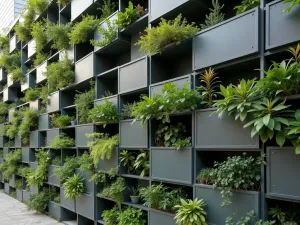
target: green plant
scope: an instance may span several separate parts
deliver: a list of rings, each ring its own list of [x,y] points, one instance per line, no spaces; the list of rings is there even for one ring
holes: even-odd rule
[[[136,158],[133,166],[135,170],[140,172],[140,176],[141,178],[145,176],[149,175],[150,166],[149,161],[149,152],[142,149],[141,148],[140,152]]]
[[[31,36],[30,32],[31,34],[30,28],[27,27],[19,22],[19,23],[16,24],[14,28],[16,34],[18,39],[19,40],[24,43],[28,42],[29,41],[31,37]]]
[[[60,156],[56,156],[55,158],[51,160],[51,165],[60,166],[61,164],[61,157]]]
[[[260,6],[260,0],[242,0],[241,5],[235,6],[234,9],[237,10],[236,15],[240,14],[249,10],[258,6]]]
[[[68,126],[73,119],[74,121],[74,117],[71,117],[67,115],[59,115],[58,117],[58,114],[51,114],[50,116],[52,125],[55,127],[63,128],[64,127]]]
[[[28,210],[35,211],[42,213],[44,213],[48,204],[49,199],[50,201],[49,195],[50,194],[44,191],[43,191],[36,193],[32,193],[29,198],[29,202],[27,206],[28,208]]]
[[[7,72],[7,73],[11,73],[17,70],[21,67],[21,56],[20,51],[17,51],[11,54],[8,53],[8,51],[3,51],[1,55],[0,56],[0,66],[4,66]]]
[[[59,178],[61,179],[59,180],[63,183],[70,177],[72,176],[76,168],[78,168],[80,165],[77,157],[66,157],[64,164],[60,167],[58,167],[54,168],[54,175]]]
[[[103,0],[103,1],[100,8],[97,9],[100,10],[101,14],[100,18],[100,22],[104,20],[112,14],[114,13],[117,7],[117,3],[115,1],[111,0]]]
[[[114,148],[118,146],[119,142],[119,137],[120,136],[116,135],[109,137],[109,135],[108,134],[98,133],[90,133],[92,134],[87,134],[85,135],[89,138],[93,138],[93,141],[89,141],[88,144],[89,149],[90,147],[90,153],[93,158],[93,160],[95,167],[98,165],[99,159],[100,158],[103,160],[108,160],[111,158],[112,154]]]
[[[34,101],[38,99],[40,96],[41,89],[39,88],[30,88],[25,91],[25,95],[23,99],[26,102]]]
[[[67,199],[71,199],[74,200],[84,192],[84,186],[83,179],[80,174],[74,174],[74,175],[70,177],[63,183],[64,193],[64,194]]]
[[[16,198],[16,191],[11,191],[9,194],[11,197]]]
[[[103,171],[101,170],[94,173],[90,179],[90,182],[94,182],[94,183],[98,184],[98,183],[104,186],[108,183],[114,179],[118,176],[118,171],[119,173],[118,167],[116,168],[112,168],[108,171]]]
[[[85,92],[78,94],[75,95],[75,103],[77,110],[79,123],[81,124],[85,123],[90,122],[89,111],[89,110],[93,104],[93,103],[95,96],[95,90],[93,86],[94,84],[94,82],[90,82],[91,89]]]
[[[115,23],[115,21],[111,21],[108,19],[106,19],[105,22],[107,26],[107,28],[105,28],[98,26],[97,29],[100,34],[103,38],[101,41],[97,42],[94,41],[96,40],[90,40],[90,43],[94,46],[103,47],[113,42],[115,39],[117,35],[117,29]]]
[[[10,124],[7,126],[6,135],[7,136],[11,139],[14,139],[15,137],[18,133],[19,128],[22,120],[22,113],[19,111],[14,111],[12,116],[12,120]]]
[[[0,153],[0,158],[3,158],[3,150],[1,148]]]
[[[199,200],[196,198],[195,200],[187,199],[189,200],[180,199],[180,204],[175,206],[176,212],[175,220],[177,225],[195,225],[193,224],[202,225],[207,225],[206,218],[205,219],[206,213],[204,209],[205,205],[203,199]]]
[[[278,145],[282,146],[285,142],[286,136],[284,130],[289,124],[289,117],[293,117],[292,110],[286,110],[290,107],[285,104],[285,100],[279,103],[279,98],[271,99],[264,98],[260,103],[253,104],[253,109],[247,111],[253,113],[255,119],[252,120],[248,123],[244,125],[244,127],[253,126],[251,133],[251,138],[258,133],[262,142],[266,142],[269,139],[276,137],[276,141]]]
[[[5,160],[0,166],[0,171],[2,171],[2,173],[5,179],[8,180],[12,175],[17,173],[18,171],[19,166],[21,162],[22,154],[21,149],[17,149],[15,150],[10,152],[6,155],[6,159]]]
[[[29,4],[29,8],[33,8],[36,13],[37,14],[41,14],[48,8],[49,0],[29,0],[27,4],[28,6]]]
[[[34,62],[34,66],[36,67],[42,63],[47,59],[47,55],[45,53],[41,52],[37,52],[36,55]]]
[[[200,169],[202,170],[198,173],[197,178],[197,183],[205,184],[208,185],[212,185],[215,181],[216,177],[213,177],[214,172],[214,168],[207,168],[203,169]]]
[[[32,169],[30,167],[26,166],[22,167],[24,168],[19,168],[17,172],[17,174],[21,175],[23,177],[27,177],[28,174],[32,172]]]
[[[136,187],[138,188],[131,186],[133,187],[128,187],[128,189],[131,197],[132,196],[139,196],[139,187]]]
[[[21,138],[23,144],[27,145],[29,144],[30,136],[30,130],[34,128],[37,128],[38,124],[38,119],[39,113],[37,110],[29,109],[31,108],[27,108],[21,113],[23,118],[21,125],[19,126],[19,130],[18,134]]]
[[[73,0],[57,0],[57,4],[60,5],[65,6]]]
[[[31,34],[34,39],[36,44],[35,45],[37,54],[42,55],[43,53],[43,48],[44,46],[47,42],[46,28],[46,24],[45,21],[36,21],[38,22],[34,22],[32,26],[32,30]],[[41,58],[40,60],[37,56],[38,61],[34,63],[35,65],[36,66],[40,64]]]
[[[9,48],[9,40],[8,36],[2,35],[0,33],[0,48],[3,50],[8,50]]]
[[[294,7],[299,4],[300,4],[300,1],[298,0],[284,0],[283,3],[284,4],[290,4],[285,10],[284,9],[282,13],[290,12],[292,9]]]
[[[190,137],[186,138],[184,137],[184,133],[186,133],[186,128],[180,121],[176,126],[174,125],[170,125],[160,124],[157,129],[155,133],[155,142],[157,146],[174,147],[178,150],[183,147],[190,147],[191,145],[191,139]]]
[[[135,154],[131,151],[126,150],[122,150],[120,154],[120,162],[123,166],[127,168],[127,172],[130,174],[134,172],[134,166]]]
[[[128,6],[125,10],[125,12],[118,12],[117,14],[118,18],[116,22],[118,28],[121,29],[125,28],[132,23],[137,20],[140,16],[137,10],[138,9],[134,7],[132,2],[130,1],[129,0]]]
[[[15,179],[15,188],[17,189],[21,189],[21,191],[23,187],[22,180],[21,179],[17,179],[16,181]]]
[[[8,106],[10,105],[4,102],[0,102],[0,122],[3,123],[6,121],[6,116],[10,107]],[[4,136],[6,132],[3,130],[1,135]]]
[[[128,103],[124,104],[120,114],[120,118],[123,120],[131,119],[132,118],[131,114],[132,116],[133,109],[136,105],[136,102],[132,102],[134,103]]]
[[[89,153],[85,152],[84,151],[84,155],[83,153],[79,158],[79,162],[78,162],[80,166],[79,168],[81,171],[88,172],[93,172],[95,167],[94,168],[93,159]]]
[[[60,202],[60,195],[58,195],[52,200],[56,203],[59,204]]]
[[[296,154],[300,154],[300,110],[297,110],[295,113],[295,119],[289,121],[289,126],[287,128],[287,138],[291,139],[292,144],[294,145]]]
[[[57,62],[51,63],[51,64],[47,66],[47,70],[44,74],[47,78],[47,82],[49,91],[50,93],[65,87],[73,83],[75,79],[75,73],[74,73],[71,60],[66,57],[64,59]]]
[[[28,174],[27,173],[26,179],[27,177],[27,185],[29,186],[33,185],[34,186],[40,187],[42,186],[44,181],[48,178],[48,167],[50,164],[50,154],[49,150],[47,151],[43,150],[39,150],[36,154],[36,157],[38,161],[37,164],[37,168],[35,171]]]
[[[74,139],[66,136],[67,135],[63,133],[59,135],[54,137],[51,142],[49,147],[55,149],[62,149],[72,147],[76,144],[75,143]]]
[[[70,33],[68,33],[70,40],[71,43],[74,44],[78,44],[86,42],[88,38],[90,32],[91,32],[96,29],[99,23],[99,19],[95,18],[94,16],[88,15],[87,16],[83,16],[82,20],[79,22],[75,23],[73,27],[72,28]]]
[[[232,217],[227,217],[225,223],[225,225],[248,225],[252,224],[259,225],[271,225],[275,224],[275,221],[263,221],[261,220],[255,221],[256,219],[254,211],[253,210],[249,212],[248,212],[246,216],[242,217],[236,222],[234,222]]]
[[[275,224],[286,225],[296,225],[300,222],[299,219],[297,221],[297,216],[296,216],[298,211],[293,206],[292,213],[281,211],[283,210],[279,207],[277,206],[275,207],[270,209],[268,213],[271,217],[273,219],[278,223]]]
[[[128,207],[121,211],[121,212],[118,217],[118,225],[142,225],[146,224],[146,221],[144,217],[145,217],[143,211],[140,209],[136,209],[132,207]]]
[[[117,206],[113,207],[112,209],[108,210],[104,210],[101,216],[102,216],[105,223],[105,225],[114,225],[118,224],[118,219],[120,212]]]
[[[108,186],[104,187],[102,191],[96,195],[99,197],[112,199],[120,206],[124,199],[125,182],[124,178],[120,177],[118,177],[115,182],[112,183]]]
[[[244,156],[236,156],[228,157],[227,160],[220,163],[216,162],[214,166],[215,168],[210,174],[214,182],[213,184],[214,188],[218,188],[223,199],[220,206],[225,206],[231,204],[232,189],[251,190],[259,190],[260,186],[260,181],[261,165],[265,164],[265,163],[262,157],[253,158],[252,156],[246,157],[244,153]]]
[[[201,92],[202,99],[202,104],[204,104],[208,107],[210,108],[213,107],[214,102],[214,98],[215,100],[217,96],[216,88],[217,90],[217,84],[221,82],[217,79],[219,79],[213,69],[209,68],[209,70],[205,70],[205,72],[204,73],[200,75],[199,79],[200,81],[203,85],[200,86],[199,89]]]
[[[60,50],[64,49],[65,50],[69,48],[70,44],[70,39],[68,35],[69,34],[72,28],[72,24],[71,23],[61,24],[57,23],[57,24],[52,23],[48,23],[47,28],[47,35],[48,39],[53,40],[52,48]]]
[[[224,3],[222,6],[220,5],[218,0],[212,0],[212,4],[213,8],[208,9],[211,11],[207,16],[206,14],[205,24],[201,24],[201,29],[205,29],[217,24],[225,20],[224,19],[225,14],[220,11],[224,8]]]
[[[145,32],[140,38],[136,45],[140,45],[140,49],[146,53],[150,55],[161,52],[162,48],[168,45],[173,43],[180,44],[184,40],[192,36],[200,30],[193,22],[189,24],[185,18],[182,18],[182,16],[180,13],[174,20],[170,20],[168,21],[162,18],[161,21],[157,27],[146,28]]]
[[[152,97],[143,96],[142,98],[143,100],[137,103],[133,108],[132,116],[135,118],[133,122],[140,120],[142,126],[147,120],[153,119],[162,120],[162,123],[170,123],[170,115],[175,113],[179,113],[188,110],[194,110],[197,106],[201,98],[197,90],[190,90],[187,82],[182,88],[178,89],[176,84],[170,83],[166,83],[163,88],[162,91],[163,94],[161,95],[155,93]]]
[[[103,125],[104,128],[109,122],[114,122],[118,121],[119,117],[117,110],[117,106],[112,102],[107,100],[108,99],[104,99],[104,103],[98,105],[89,111],[89,115],[92,121],[97,122],[101,122]]]
[[[24,79],[21,67],[18,68],[14,69],[10,74],[10,79],[14,82],[20,82],[22,85],[24,81]]]

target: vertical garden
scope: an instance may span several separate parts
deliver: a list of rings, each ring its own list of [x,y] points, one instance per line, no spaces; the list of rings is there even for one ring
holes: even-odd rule
[[[0,188],[13,197],[26,203],[29,210],[41,212],[61,221],[74,221],[79,225],[99,224],[112,225],[273,225],[300,225],[300,189],[298,185],[300,169],[300,0],[232,0],[131,0],[28,0],[23,13],[0,39]]]

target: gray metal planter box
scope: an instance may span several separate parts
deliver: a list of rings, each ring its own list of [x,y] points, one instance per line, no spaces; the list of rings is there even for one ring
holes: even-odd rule
[[[40,135],[39,131],[31,131],[30,134],[30,147],[33,148],[39,148],[40,146]]]
[[[70,61],[71,59],[71,62],[74,62],[74,47],[73,45],[69,45],[71,46],[66,50],[61,50],[59,53],[59,60],[62,60],[67,56]]]
[[[290,4],[284,4],[280,1],[276,0],[266,5],[266,48],[267,50],[271,49],[296,42],[300,40],[300,33],[299,29],[300,17],[300,7],[298,4],[294,6],[292,10],[283,14],[282,15],[282,11],[287,8]]]
[[[189,89],[193,88],[192,87],[191,81],[192,83],[191,75],[187,75],[185,76],[184,76],[172,79],[157,83],[153,84],[149,86],[149,92],[150,98],[154,93],[158,94],[162,94],[162,90],[165,84],[168,83],[172,83],[177,85],[177,88],[181,88],[187,83],[189,83]]]
[[[60,134],[60,130],[58,129],[50,129],[52,130],[48,130],[46,131],[47,135],[46,142],[46,146],[50,146],[50,144],[54,138],[55,137],[59,135]]]
[[[9,183],[4,183],[4,190],[6,194],[9,194],[10,186],[9,188]]]
[[[89,181],[92,175],[91,173],[86,172],[79,170],[81,169],[76,169],[76,173],[79,174],[80,174],[84,181],[83,180],[84,184],[84,190],[85,188],[84,192],[88,194],[94,194],[95,185],[94,183]]]
[[[298,177],[299,177],[300,163],[300,155],[295,154],[295,148],[291,147],[268,147],[267,150],[267,195],[275,197],[287,199],[292,200],[300,200],[300,191],[298,186],[299,182]]]
[[[34,159],[33,151],[29,148],[24,148],[23,146],[22,151],[22,162],[27,163],[32,162]]]
[[[90,53],[90,54],[81,59],[75,63],[75,82],[76,84],[89,79],[95,76],[95,72],[94,67],[95,63],[94,60],[95,57],[93,52]]]
[[[16,189],[16,199],[20,201],[23,201],[23,193],[22,189]]]
[[[16,89],[12,88],[7,88],[3,90],[3,100],[4,102],[11,101],[9,102],[15,101],[16,97],[17,99],[17,94]]]
[[[60,202],[61,206],[71,211],[75,212],[75,201],[70,199],[66,199],[64,195],[64,191],[65,190],[61,189],[60,196]]]
[[[83,194],[78,197],[77,196],[76,203],[76,213],[77,213],[92,220],[96,219],[95,218],[95,198],[93,195]]]
[[[148,87],[148,79],[149,81],[148,74],[148,57],[144,57],[131,62],[126,64],[120,67],[119,72],[119,77],[118,81],[119,85],[118,86],[119,90],[119,94],[137,90],[140,89]]]
[[[49,216],[59,221],[61,220],[61,206],[58,204],[52,201],[49,201],[48,204],[48,210]]]
[[[120,142],[119,144],[120,148],[148,148],[148,122],[146,122],[141,128],[141,125],[139,121],[136,122],[132,124],[132,120],[122,120],[124,121],[120,121],[120,129],[119,127],[120,133]]]
[[[7,155],[10,151],[11,150],[7,147],[4,147],[3,150],[3,158],[5,159]]]
[[[25,190],[23,190],[23,202],[28,203],[29,202],[29,198],[31,194],[29,191]]]
[[[153,147],[151,149],[150,159],[151,175],[153,179],[161,180],[178,183],[188,184],[192,184],[192,168],[193,163],[192,156],[192,148],[184,148],[180,150],[176,150],[175,148],[161,147],[157,148]]]
[[[21,85],[21,91],[23,92],[30,88],[33,88],[35,86],[35,82],[31,74],[29,74],[29,73],[24,76],[24,81]]]
[[[2,172],[0,172],[0,182],[4,183],[4,176]]]
[[[176,225],[174,218],[176,216],[173,214],[167,213],[162,211],[151,209],[149,212],[149,225]]]
[[[255,8],[229,19],[210,28],[202,31],[193,38],[193,69],[196,70],[221,63],[241,57],[242,57],[259,52],[259,44],[258,40],[259,34],[259,28],[258,24],[259,12],[259,8]],[[280,17],[280,12],[277,16]],[[247,27],[247,29],[243,28]],[[222,36],[222,38],[218,37]]]
[[[10,39],[9,44],[9,52],[11,53],[16,49],[17,45],[17,36],[15,35]]]
[[[47,72],[48,61],[45,61],[36,68],[36,84],[38,84],[46,80],[48,78],[43,74],[46,72]]]
[[[199,110],[195,112],[195,130],[196,138],[195,145],[197,149],[259,149],[259,137],[257,136],[251,138],[251,128],[243,128],[244,124],[240,121],[236,121],[233,116],[229,116],[225,114],[219,119],[217,113],[213,114],[214,109],[207,109],[205,110]]]
[[[17,148],[18,148],[22,147],[22,143],[21,138],[19,135],[16,135],[15,138],[15,145],[13,145]]]
[[[50,122],[49,117],[49,115],[48,114],[43,114],[39,116],[39,125],[38,129],[41,130],[49,129]]]
[[[209,224],[224,224],[227,217],[231,217],[235,220],[237,220],[244,216],[249,212],[254,210],[256,216],[259,218],[260,214],[260,193],[251,191],[233,191],[233,195],[231,199],[232,203],[228,206],[222,207],[221,206],[222,199],[219,191],[213,189],[213,187],[209,185],[200,185],[196,184],[195,187],[195,198],[202,199],[204,200],[206,204],[207,220]]]
[[[87,147],[87,145],[88,141],[92,141],[92,139],[86,137],[86,134],[95,132],[94,131],[94,125],[90,124],[92,125],[82,125],[76,126],[75,131],[75,135],[76,147]]]
[[[54,111],[59,111],[60,109],[60,91],[56,91],[58,92],[51,93],[48,97],[47,109],[47,113],[56,112]]]
[[[13,121],[13,115],[16,110],[14,109],[16,108],[11,108],[10,110],[9,108],[8,115],[8,121],[11,122]]]
[[[36,110],[40,110],[41,108],[41,101],[42,100],[38,99],[34,101],[31,101],[29,104],[30,108]]]
[[[4,137],[2,136],[0,136],[0,148],[4,147]],[[2,129],[1,127],[0,129]]]
[[[15,175],[14,174],[10,177],[9,182],[9,186],[14,187],[15,187]]]
[[[34,39],[33,39],[29,42],[28,43],[28,58],[32,57],[36,52],[36,43]]]
[[[95,100],[94,102],[94,106],[95,106],[105,103],[105,99],[106,99],[111,102],[114,103],[118,108],[118,96],[116,95],[112,95],[114,96],[111,96]]]
[[[61,178],[56,177],[54,174],[54,169],[59,167],[60,166],[56,166],[50,165],[48,168],[48,183],[55,186],[59,187],[61,186],[60,179]]]
[[[37,168],[37,163],[35,162],[31,162],[30,161],[29,166],[34,172]]]
[[[97,166],[98,170],[109,171],[110,169],[115,168],[118,166],[118,148],[116,147],[113,151],[111,159],[107,160],[103,160],[99,159],[98,168]]]
[[[5,70],[5,68],[0,68],[0,82],[6,80],[7,78],[7,74]]]
[[[92,0],[75,0],[71,2],[71,21],[72,21],[82,14],[88,7],[92,5],[94,1]]]

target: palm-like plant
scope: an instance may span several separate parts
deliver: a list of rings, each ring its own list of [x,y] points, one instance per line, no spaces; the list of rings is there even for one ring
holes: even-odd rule
[[[196,225],[194,224],[201,225],[207,225],[206,218],[205,219],[206,213],[204,209],[205,204],[203,200],[204,199],[198,200],[197,198],[194,200],[189,199],[189,200],[180,199],[181,203],[180,205],[176,205],[175,208],[177,209],[175,218],[176,222],[177,225]]]
[[[137,170],[141,171],[140,176],[141,178],[149,174],[150,165],[149,162],[149,155],[148,151],[146,151],[142,149],[140,154],[139,154],[135,160],[134,167]]]
[[[284,131],[289,125],[289,118],[293,117],[292,110],[288,110],[289,105],[285,105],[285,100],[279,103],[279,98],[272,99],[264,98],[262,102],[258,103],[252,105],[253,108],[247,111],[254,114],[254,119],[248,123],[243,126],[248,127],[252,125],[253,127],[251,133],[251,137],[259,133],[262,142],[266,142],[268,139],[272,139],[276,135],[276,141],[278,145],[282,146],[285,142],[285,135]]]
[[[130,151],[126,150],[122,150],[122,152],[120,154],[120,163],[124,164],[122,165],[128,168],[127,169],[127,170],[129,174],[133,172],[134,168],[133,163],[135,159],[134,153]]]
[[[201,94],[203,99],[202,102],[204,104],[208,107],[212,107],[214,103],[213,101],[217,96],[217,91],[216,93],[217,84],[221,81],[218,81],[218,76],[217,78],[216,74],[213,69],[209,68],[209,70],[204,70],[206,71],[202,74],[201,74],[199,78],[201,83],[203,83],[203,85],[199,87],[199,90],[203,92]]]
[[[81,174],[75,174],[71,177],[69,177],[63,185],[64,190],[64,194],[67,199],[71,199],[74,200],[84,192],[84,188],[83,179],[80,175]]]

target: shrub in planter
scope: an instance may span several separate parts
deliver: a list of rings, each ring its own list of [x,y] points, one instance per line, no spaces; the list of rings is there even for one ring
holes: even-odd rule
[[[130,103],[124,104],[120,114],[120,119],[124,120],[131,119],[132,119],[132,114],[134,106],[135,108],[136,102],[133,103]]]
[[[13,113],[12,120],[10,124],[7,126],[6,135],[7,136],[11,139],[14,139],[15,137],[18,133],[19,128],[22,120],[22,113],[20,111],[16,111],[14,112]]]
[[[66,136],[66,135],[62,133],[63,134],[61,134],[57,136],[55,136],[51,142],[49,147],[55,149],[62,149],[72,147],[76,144],[75,143],[74,139],[71,138]]]
[[[52,114],[51,116],[50,114],[51,122],[53,127],[57,127],[62,128],[70,125],[71,121],[75,118],[73,117],[71,117],[67,115],[59,115],[58,117],[58,114]]]
[[[21,67],[19,67],[17,68],[12,71],[11,70],[10,77],[13,82],[20,82],[22,85],[24,81],[24,79]]]
[[[107,18],[116,11],[117,7],[117,2],[113,0],[103,0],[102,4],[101,5],[98,9],[101,13],[99,14],[101,14],[100,18],[100,22],[106,19]]]
[[[37,52],[36,58],[34,61],[34,65],[37,66],[42,63],[46,59],[46,55],[43,52],[43,48],[44,46],[47,42],[46,28],[46,24],[45,21],[38,21],[32,24],[32,30],[31,34],[35,41],[36,45],[35,44],[36,50],[36,54]]]
[[[300,221],[295,212],[298,212],[297,208],[293,208],[293,211],[291,212],[284,212],[280,207],[276,206],[276,207],[270,209],[268,213],[272,219],[274,219],[273,224],[290,225],[294,225],[299,224]]]
[[[93,138],[93,141],[88,142],[88,146],[90,149],[90,153],[93,158],[93,161],[96,168],[100,158],[103,160],[107,160],[111,159],[112,153],[114,148],[118,146],[119,142],[119,137],[120,136],[116,135],[109,137],[109,135],[108,134],[98,133],[90,133],[92,134],[87,134],[85,135],[89,138]]]
[[[72,24],[70,23],[62,24],[56,23],[58,24],[50,23],[50,21],[47,25],[47,35],[48,39],[53,40],[52,48],[60,50],[65,49],[66,51],[70,45],[70,39],[68,35],[70,32],[72,28]]]
[[[27,7],[32,8],[33,8],[36,14],[41,14],[46,11],[47,7],[48,9],[49,0],[29,0],[27,4]]]
[[[136,225],[142,225],[146,224],[146,222],[144,214],[142,210],[140,209],[136,209],[132,207],[128,207],[124,209],[123,209],[119,215],[117,221],[118,219],[118,225],[129,225],[127,224]]]
[[[29,144],[30,134],[30,130],[37,127],[38,125],[38,120],[39,112],[35,110],[29,109],[31,108],[26,108],[22,113],[23,119],[21,125],[20,124],[18,135],[21,137],[22,141],[23,144],[27,145]]]
[[[201,99],[201,97],[197,90],[189,90],[188,83],[184,85],[182,89],[178,89],[176,84],[170,83],[166,83],[162,90],[163,94],[159,95],[155,93],[152,97],[143,96],[143,100],[137,103],[133,108],[132,116],[135,118],[134,121],[140,120],[142,125],[148,120],[153,119],[162,120],[163,123],[170,123],[170,115],[175,113],[179,113],[188,110],[194,110],[197,106]]]
[[[97,106],[89,111],[89,115],[92,121],[96,122],[100,122],[103,123],[103,127],[104,127],[110,122],[114,122],[118,121],[119,117],[117,110],[117,106],[113,103],[109,101],[106,99],[104,99],[104,103]]]
[[[31,27],[33,23],[35,14],[33,9],[28,9],[27,7],[27,11],[23,14],[22,15],[24,19],[23,23],[18,23],[14,26],[14,30],[17,36],[18,40],[19,40],[24,43],[27,43],[31,38]]]
[[[124,200],[124,192],[126,188],[125,186],[125,182],[124,178],[120,177],[118,177],[114,182],[109,185],[105,186],[101,192],[97,194],[98,197],[114,199],[112,200],[116,201],[116,203],[120,206],[121,204]]]
[[[104,221],[106,225],[114,225],[118,224],[118,218],[120,214],[120,210],[116,206],[111,209],[109,210],[104,210],[101,216],[102,216]]]
[[[111,43],[116,39],[117,35],[117,30],[116,26],[115,21],[111,21],[108,19],[106,19],[105,22],[107,24],[107,28],[105,28],[98,26],[97,29],[99,33],[103,36],[103,40],[102,40],[99,42],[95,42],[95,40],[90,40],[90,42],[93,46],[102,47],[103,47],[110,44]]]
[[[61,179],[59,180],[63,183],[70,177],[74,174],[75,169],[79,167],[79,162],[77,157],[66,157],[64,164],[60,167],[58,167],[54,168],[54,175],[59,178]]]
[[[21,67],[21,55],[20,51],[17,51],[11,54],[6,50],[4,50],[0,56],[0,66],[1,66],[5,67],[6,71],[11,74],[11,73],[15,73],[15,75],[18,73]],[[19,76],[14,76],[14,77],[18,77]]]
[[[85,152],[83,153],[85,154],[83,154],[79,157],[78,162],[80,166],[79,168],[81,171],[94,173],[94,169],[95,169],[93,162],[93,158],[92,157],[89,153]]]
[[[32,193],[29,198],[29,202],[27,206],[28,210],[35,211],[42,213],[45,213],[46,208],[50,199],[49,197],[49,193],[45,191],[42,191],[38,193]]]
[[[192,36],[200,30],[193,22],[189,24],[185,18],[182,18],[182,16],[180,13],[174,20],[170,20],[168,21],[162,18],[161,21],[157,27],[149,28],[147,27],[144,34],[140,38],[136,45],[139,45],[141,50],[150,55],[161,52],[162,48],[168,45],[173,43],[180,44],[184,40]]]
[[[17,174],[19,166],[21,163],[22,156],[22,152],[21,149],[17,149],[7,154],[5,161],[0,165],[0,170],[2,173],[5,179],[5,180],[9,180],[10,178],[13,174]]]
[[[240,14],[249,10],[256,7],[260,6],[260,0],[243,0],[241,4],[242,5],[239,5],[233,8],[237,10],[236,15]]]
[[[72,28],[70,33],[68,33],[70,40],[71,43],[74,44],[78,44],[86,42],[88,38],[89,33],[96,29],[99,23],[99,19],[97,19],[93,16],[89,15],[82,17],[82,21],[79,22],[74,24],[74,25]]]
[[[51,165],[57,166],[61,166],[61,160],[60,156],[56,156],[55,158],[51,160]]]
[[[252,156],[246,157],[244,153],[244,156],[236,156],[228,157],[226,161],[220,163],[216,162],[213,169],[205,170],[201,170],[197,177],[197,181],[206,184],[213,184],[214,188],[220,189],[220,193],[223,199],[220,206],[225,206],[231,204],[232,189],[246,190],[251,191],[259,191],[260,187],[260,181],[261,165],[265,163],[262,157],[253,158]]]
[[[41,89],[39,88],[30,88],[25,91],[25,95],[23,99],[24,102],[28,102],[37,100],[40,96]]]
[[[18,189],[22,189],[23,187],[22,180],[20,179],[16,179],[15,182],[15,188]]]
[[[70,177],[64,182],[63,186],[64,190],[64,194],[67,199],[71,199],[75,201],[77,197],[81,195],[84,191],[84,185],[82,177],[81,178],[80,174],[74,174],[74,175]]]
[[[176,215],[174,219],[176,220],[176,224],[181,225],[191,225],[195,224],[202,225],[207,225],[206,218],[205,219],[206,213],[204,209],[205,204],[203,200],[204,199],[199,200],[196,198],[195,200],[187,199],[189,200],[180,199],[180,204],[175,206],[176,211]]]
[[[2,48],[4,50],[8,50],[9,48],[9,40],[8,36],[2,35],[0,35],[0,48]]]
[[[218,0],[212,0],[212,4],[213,8],[208,9],[211,11],[207,16],[206,14],[205,24],[201,24],[201,29],[205,29],[212,26],[217,24],[225,20],[224,19],[225,14],[220,11],[224,8],[224,3],[222,6],[220,5]]]
[[[118,168],[113,168],[108,171],[98,171],[93,174],[89,181],[92,182],[97,183],[95,184],[100,184],[101,186],[105,186],[115,180],[116,177],[118,177],[118,172],[119,172]]]
[[[0,102],[0,123],[4,123],[6,120],[6,116],[8,113],[8,111],[10,107],[10,105],[4,102]],[[1,135],[4,136],[5,132],[4,133],[3,131]]]
[[[140,177],[148,176],[149,174],[150,169],[149,156],[149,152],[142,149],[141,149],[139,154],[137,156],[134,162],[134,166],[133,164],[134,169],[140,173]]]
[[[128,190],[129,190],[131,202],[134,204],[138,204],[140,199],[139,190],[139,188],[131,187],[129,187]]]
[[[134,167],[135,153],[131,151],[126,150],[122,150],[120,154],[120,162],[123,166],[127,168],[127,172],[130,174],[134,172]]]
[[[32,170],[29,166],[25,166],[23,167],[18,169],[17,174],[21,175],[23,177],[27,177],[28,174],[32,172]]]

